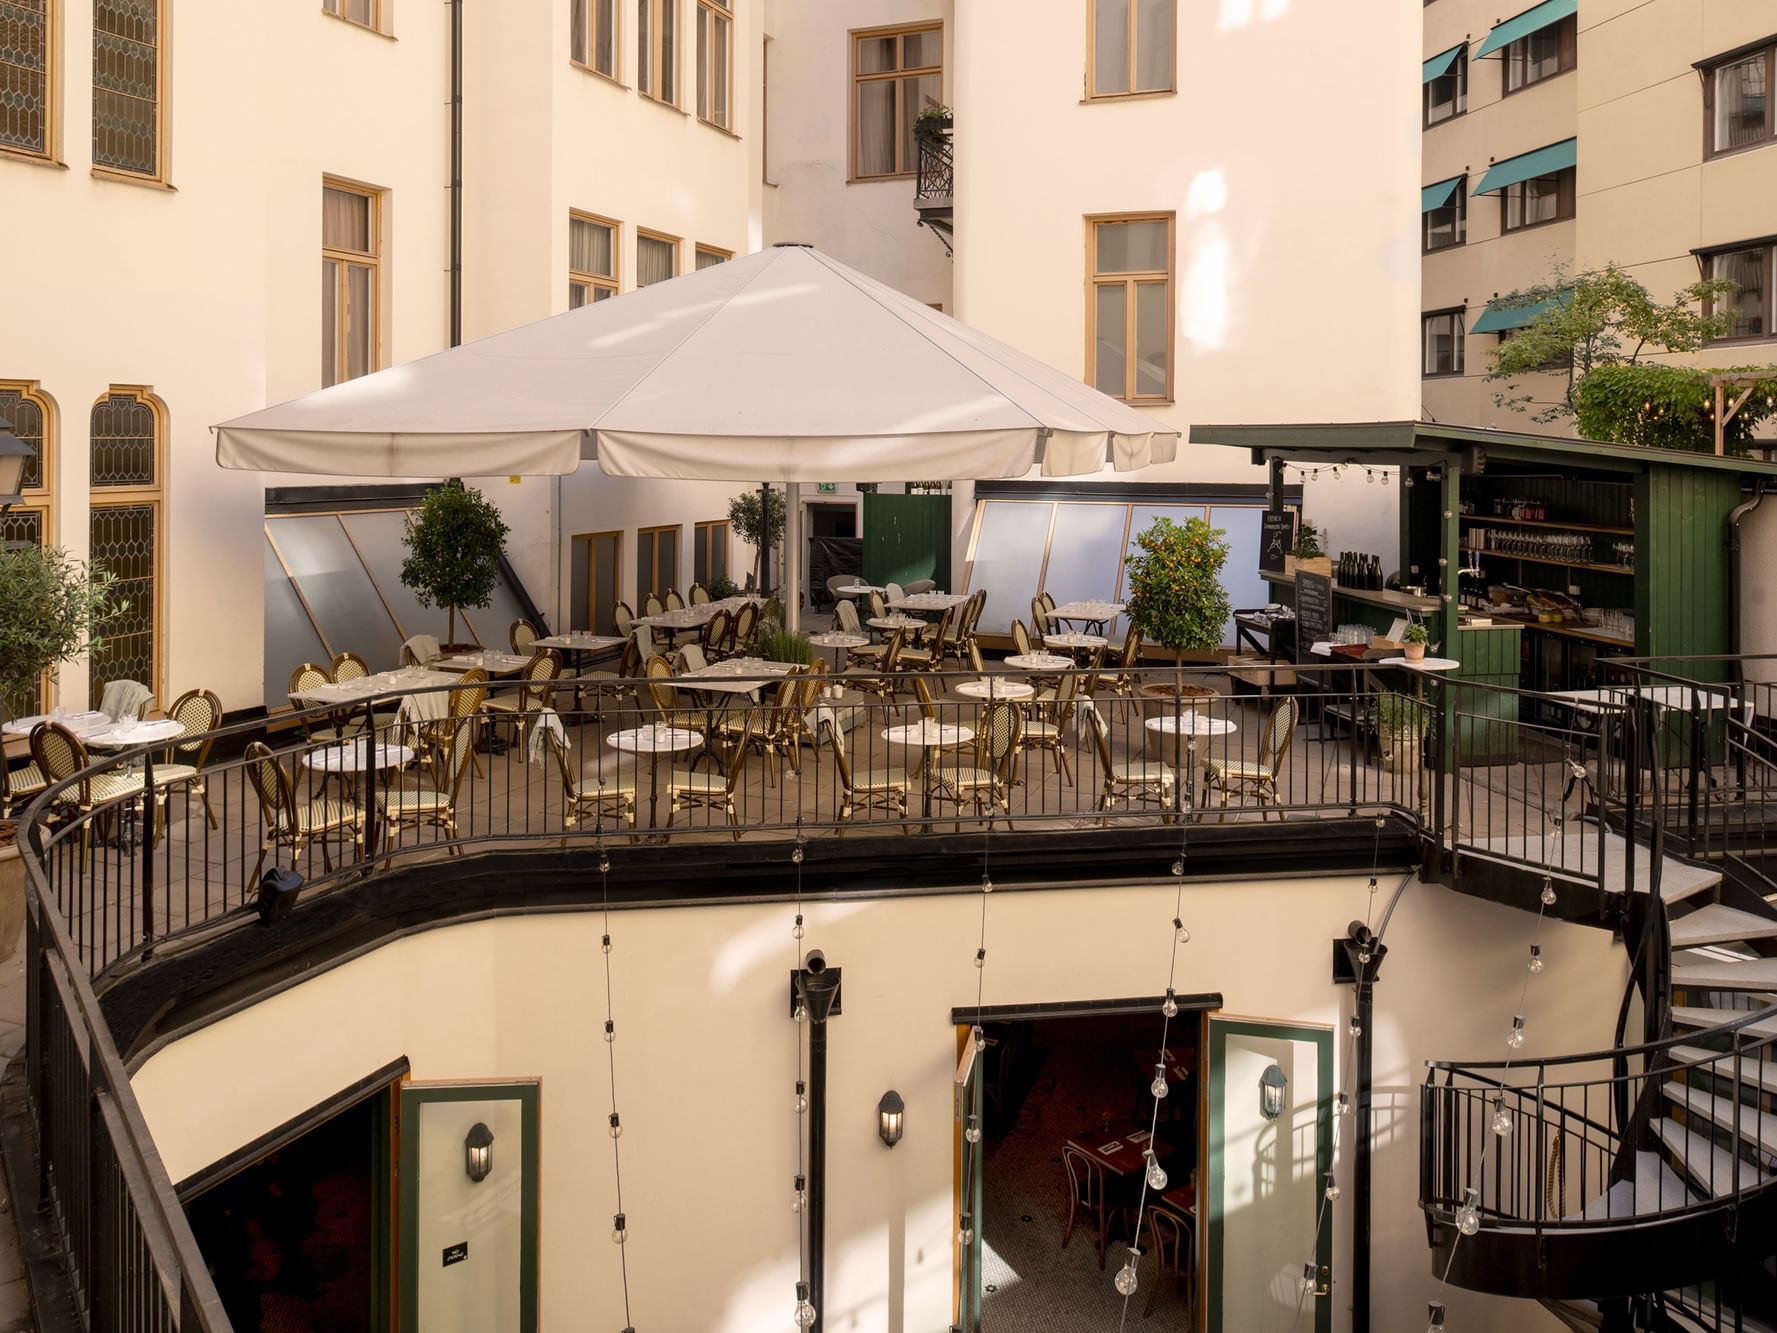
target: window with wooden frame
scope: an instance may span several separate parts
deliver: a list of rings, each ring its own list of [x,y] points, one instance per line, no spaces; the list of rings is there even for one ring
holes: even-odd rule
[[[676,106],[678,101],[678,47],[677,12],[679,0],[637,0],[637,62],[636,85],[639,92],[654,100]]]
[[[636,287],[643,287],[676,277],[679,271],[680,238],[638,228],[636,243]]]
[[[1566,168],[1556,172],[1514,183],[1500,190],[1502,234],[1576,217],[1576,169]]]
[[[1768,41],[1760,46],[1742,49],[1703,65],[1706,157],[1727,154],[1777,141],[1777,101],[1772,97],[1777,88],[1777,41]]]
[[[728,520],[696,522],[694,529],[694,581],[707,587],[714,580],[728,578],[730,563],[731,526]]]
[[[915,123],[922,110],[943,105],[942,24],[934,23],[902,27],[854,30],[850,33],[852,53],[852,141],[851,174],[853,179],[881,179],[913,175],[916,166]]]
[[[41,546],[54,542],[54,483],[56,472],[53,450],[56,421],[54,403],[34,381],[0,380],[0,419],[10,423],[13,435],[34,448],[35,458],[27,462],[21,481],[21,501],[0,514],[0,551],[14,544]],[[50,679],[47,672],[35,688],[20,697],[3,699],[7,717],[15,718],[42,712]]]
[[[58,72],[59,0],[0,0],[0,151],[53,160],[57,153]]]
[[[697,61],[696,112],[699,119],[718,128],[733,132],[733,0],[696,0],[696,57]]]
[[[119,678],[139,681],[160,696],[163,581],[163,484],[164,406],[147,388],[115,385],[92,409],[90,435],[89,562],[116,577],[115,595],[126,609],[106,627],[101,649],[89,656],[90,705],[96,707],[106,684]]]
[[[695,248],[695,269],[702,270],[730,261],[734,252],[699,243]]]
[[[1460,308],[1425,313],[1422,317],[1422,377],[1459,376],[1464,373],[1465,325],[1465,310]]]
[[[661,596],[677,586],[679,544],[681,524],[638,529],[638,552],[636,594],[638,605],[651,593]]]
[[[165,60],[165,0],[93,0],[93,163],[96,171],[160,181],[165,179],[166,119],[163,113]]]
[[[375,31],[381,31],[381,0],[323,0],[323,11],[348,22]]]
[[[1442,75],[1424,83],[1424,126],[1428,128],[1465,113],[1468,72],[1468,56],[1466,47],[1457,53],[1448,70]]]
[[[572,63],[616,81],[619,77],[617,68],[618,38],[618,0],[571,0],[570,15],[570,55]]]
[[[1131,402],[1165,402],[1171,400],[1173,360],[1173,213],[1088,217],[1087,221],[1087,380],[1101,391]]]
[[[592,215],[571,212],[569,238],[569,308],[573,309],[616,295],[619,290],[618,265],[619,223]]]
[[[1735,291],[1705,302],[1705,314],[1728,313],[1732,318],[1732,325],[1719,341],[1762,340],[1777,336],[1772,313],[1777,310],[1777,237],[1757,241],[1705,252],[1699,255],[1706,280],[1724,279],[1735,284]]]
[[[1090,24],[1088,39],[1088,99],[1099,99],[1176,91],[1176,0],[1089,0]]]
[[[374,190],[329,179],[323,185],[322,268],[322,387],[361,376],[380,367],[380,290],[380,194]]]
[[[621,595],[621,530],[572,534],[570,546],[569,601],[569,628],[574,631],[588,631],[607,635],[615,633],[614,608]]]
[[[1571,16],[1509,43],[1502,52],[1502,95],[1510,95],[1574,69],[1577,64],[1577,16]]]
[[[1422,250],[1427,253],[1466,244],[1467,175],[1458,179],[1447,202],[1442,207],[1426,210],[1422,215]]]

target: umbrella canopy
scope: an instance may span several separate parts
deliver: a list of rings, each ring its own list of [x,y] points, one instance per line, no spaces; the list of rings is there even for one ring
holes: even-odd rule
[[[1174,458],[1177,431],[804,245],[783,245],[366,376],[219,425],[216,457],[223,467],[282,472],[391,477],[572,473],[586,457],[611,475],[760,482],[948,480],[1021,476],[1037,464],[1050,476],[1132,469]]]

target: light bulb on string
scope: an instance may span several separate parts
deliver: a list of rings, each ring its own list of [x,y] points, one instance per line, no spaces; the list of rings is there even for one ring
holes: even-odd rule
[[[614,1021],[610,1019],[606,1019],[604,1025],[603,1035],[605,1043],[614,1043],[615,1035]]]
[[[1533,974],[1539,974],[1544,971],[1545,963],[1540,946],[1532,943],[1529,947],[1528,971]]]
[[[610,862],[608,856],[602,854],[598,865],[598,869],[601,875],[608,874],[610,867]]]
[[[1345,1115],[1351,1110],[1351,1100],[1348,1094],[1342,1091],[1336,1094],[1335,1101],[1335,1110],[1338,1115]]]
[[[1555,905],[1557,898],[1551,876],[1545,876],[1540,895],[1540,902],[1545,907]]]
[[[1494,1099],[1490,1126],[1494,1134],[1502,1139],[1509,1136],[1512,1131],[1512,1120],[1505,1107],[1503,1096],[1499,1096]]]
[[[1480,1227],[1478,1208],[1478,1190],[1472,1186],[1466,1188],[1464,1200],[1461,1206],[1457,1209],[1455,1217],[1459,1232],[1465,1236],[1471,1236],[1477,1233]]]
[[[1149,1089],[1152,1096],[1157,1099],[1164,1099],[1168,1094],[1169,1089],[1165,1073],[1165,1066],[1161,1064],[1156,1066],[1156,1072]]]
[[[1173,923],[1176,941],[1181,944],[1189,944],[1191,937],[1190,931],[1184,924],[1181,918],[1175,917]]]
[[[1521,1048],[1525,1038],[1525,1021],[1522,1014],[1515,1014],[1506,1039],[1508,1047],[1515,1049]]]
[[[979,947],[976,952],[974,959],[974,966],[978,969],[984,968],[986,953],[985,947]]]
[[[805,937],[804,917],[801,913],[797,913],[795,919],[792,931],[793,939],[800,940]]]
[[[809,1298],[809,1283],[799,1280],[796,1284],[796,1301],[793,1312],[793,1320],[797,1328],[811,1328],[816,1321],[817,1314]]]
[[[1144,1156],[1147,1160],[1145,1177],[1148,1188],[1156,1192],[1161,1192],[1166,1189],[1168,1182],[1168,1175],[1160,1165],[1152,1149],[1144,1151]]]
[[[808,1010],[804,1004],[798,1003],[794,1013],[794,1021],[800,1024],[808,1022],[809,1018]]]
[[[1349,1021],[1348,1028],[1349,1035],[1354,1038],[1358,1037],[1362,1035],[1362,1025],[1360,1020],[1355,1016]]]
[[[982,879],[982,891],[985,893],[990,893],[994,890],[994,885],[991,878],[988,874],[984,873]]]
[[[792,1213],[800,1213],[804,1211],[806,1206],[806,1177],[798,1174],[794,1179],[794,1187],[791,1208]]]
[[[1442,1333],[1445,1327],[1445,1318],[1446,1310],[1444,1304],[1438,1301],[1430,1301],[1428,1305],[1428,1318],[1427,1333]]]
[[[983,1052],[986,1050],[987,1042],[984,1031],[981,1027],[977,1026],[972,1029],[974,1047],[977,1052]]]
[[[1135,1260],[1139,1255],[1140,1251],[1132,1246],[1129,1251],[1129,1257],[1114,1277],[1113,1285],[1119,1295],[1129,1297],[1137,1290],[1138,1282]]]
[[[611,951],[611,938],[608,933],[601,936],[601,949],[604,954],[608,955]]]
[[[1170,1019],[1177,1016],[1179,1010],[1173,988],[1168,987],[1161,1009],[1164,1016]]]
[[[804,852],[802,847],[799,842],[793,849],[791,857],[793,864],[800,865],[804,862]]]
[[[614,1215],[611,1237],[613,1243],[619,1245],[625,1244],[627,1238],[626,1215],[620,1212]]]
[[[1311,1261],[1304,1264],[1301,1284],[1304,1294],[1311,1295],[1315,1291],[1317,1275],[1315,1264]]]
[[[620,1138],[624,1132],[618,1112],[613,1111],[609,1116],[609,1136],[614,1139]]]
[[[1175,877],[1182,877],[1184,873],[1184,861],[1182,856],[1174,860],[1171,866],[1171,874]]]
[[[793,1102],[794,1112],[799,1115],[805,1114],[808,1109],[808,1100],[806,1096],[806,1082],[798,1079],[795,1085],[795,1094]]]
[[[975,1235],[970,1215],[965,1213],[961,1218],[956,1234],[956,1239],[958,1244],[965,1247],[972,1245]]]
[[[971,1114],[968,1118],[967,1125],[964,1131],[964,1139],[971,1144],[977,1144],[981,1141],[982,1135],[977,1116]]]
[[[1334,1173],[1330,1171],[1326,1173],[1324,1192],[1325,1198],[1329,1201],[1337,1201],[1340,1197],[1342,1192]]]

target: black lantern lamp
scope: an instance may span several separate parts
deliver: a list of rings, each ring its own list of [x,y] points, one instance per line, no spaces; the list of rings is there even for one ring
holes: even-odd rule
[[[892,1149],[902,1139],[904,1127],[905,1104],[898,1092],[892,1089],[884,1093],[879,1103],[879,1135],[886,1146]]]
[[[13,433],[10,421],[0,417],[0,512],[22,500],[23,477],[30,462],[37,457],[36,448]]]
[[[469,1131],[465,1139],[466,1173],[471,1182],[480,1183],[491,1173],[493,1160],[492,1155],[494,1137],[484,1122],[477,1122]]]
[[[1266,1068],[1259,1079],[1260,1111],[1265,1120],[1275,1120],[1281,1116],[1286,1105],[1287,1079],[1277,1064],[1273,1063]]]

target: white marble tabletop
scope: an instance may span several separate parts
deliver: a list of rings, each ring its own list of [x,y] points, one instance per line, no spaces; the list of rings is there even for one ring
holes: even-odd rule
[[[670,727],[660,724],[652,724],[643,727],[613,732],[604,738],[613,748],[634,753],[672,753],[695,749],[704,742],[703,733],[694,730]]]

